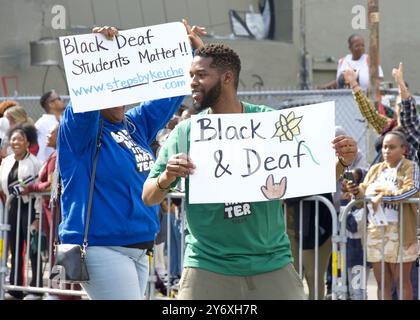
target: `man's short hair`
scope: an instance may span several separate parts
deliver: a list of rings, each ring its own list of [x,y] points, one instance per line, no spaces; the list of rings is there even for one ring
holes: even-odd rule
[[[195,55],[205,58],[209,57],[213,59],[213,60],[210,66],[220,69],[224,71],[229,70],[233,72],[235,76],[235,86],[237,90],[239,82],[239,76],[241,68],[241,62],[239,57],[237,53],[231,48],[224,44],[206,44],[197,50],[196,49]]]
[[[47,112],[49,111],[49,107],[48,102],[49,97],[51,96],[54,91],[54,89],[43,94],[40,99],[40,104],[43,109]]]

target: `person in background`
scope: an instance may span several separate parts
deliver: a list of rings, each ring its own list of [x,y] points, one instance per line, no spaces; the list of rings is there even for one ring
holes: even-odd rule
[[[27,128],[21,125],[17,125],[8,130],[8,139],[13,153],[4,158],[0,166],[0,190],[5,194],[8,201],[8,220],[11,227],[8,238],[10,244],[11,258],[10,284],[21,286],[23,285],[24,271],[23,267],[24,263],[23,259],[24,245],[26,241],[26,250],[29,250],[29,255],[32,268],[32,278],[30,284],[32,286],[42,286],[42,275],[41,277],[42,262],[37,270],[37,254],[28,248],[31,241],[27,237],[28,228],[32,230],[37,230],[39,218],[35,213],[34,206],[34,199],[21,194],[22,189],[25,185],[23,181],[35,180],[38,174],[41,165],[34,155],[31,154],[28,150],[30,144],[27,137]],[[9,291],[10,295],[18,299],[22,299],[25,294],[21,291]],[[36,299],[41,299],[41,295],[37,294],[29,294],[24,298],[29,300]],[[20,216],[18,216],[18,201],[21,201],[20,212]],[[39,277],[41,282],[37,284],[37,277]],[[19,234],[19,237],[16,243],[16,235]],[[28,226],[28,219],[32,225]],[[29,208],[33,209],[28,212]]]
[[[7,134],[7,132],[10,126],[8,119],[4,116],[4,112],[10,107],[18,105],[17,101],[11,100],[5,100],[0,103],[0,145],[3,145],[2,141],[3,141]]]
[[[54,128],[52,128],[47,136],[47,141],[46,146],[53,149],[53,151],[48,158],[42,165],[38,175],[38,180],[36,183],[32,183],[24,187],[22,193],[25,195],[29,193],[44,192],[51,191],[52,180],[54,171],[56,166],[57,152],[56,153],[57,141],[58,129],[59,125],[57,123]],[[49,241],[49,233],[52,220],[51,211],[49,206],[50,198],[49,196],[43,196],[42,204],[43,220],[44,222],[42,231],[46,233],[47,237],[47,241]]]
[[[394,129],[398,129],[405,135],[408,142],[407,158],[416,161],[418,158],[417,153],[420,146],[420,141],[412,137],[408,132],[407,126],[402,123],[400,116],[400,107],[398,103],[396,105],[395,118],[392,119],[378,113],[370,101],[366,96],[359,85],[356,80],[356,74],[352,69],[346,69],[343,73],[345,81],[349,84],[353,92],[353,95],[361,113],[367,121],[374,129],[377,133],[381,135],[377,142],[379,151],[381,148],[383,138],[386,133]],[[404,82],[404,98],[403,100],[401,95],[401,102],[404,101],[409,104],[412,103],[408,100],[410,96]]]
[[[171,198],[169,209],[167,200],[165,199],[161,204],[162,211],[166,213],[165,218],[167,218],[168,210],[170,215],[169,219],[170,223],[170,234],[166,236],[171,240],[166,242],[167,250],[169,258],[169,278],[170,284],[175,284],[179,281],[181,274],[181,235],[180,224],[179,209]],[[168,242],[171,244],[168,247]]]
[[[364,209],[353,207],[351,212],[348,215],[346,219],[346,234],[347,238],[346,251],[346,258],[347,276],[349,292],[349,296],[351,300],[364,300],[365,296],[365,291],[363,283],[361,281],[357,281],[356,277],[360,275],[363,269],[363,257],[364,253],[362,241],[363,229],[363,215]],[[351,180],[344,179],[342,183],[342,187],[343,203],[347,203],[354,197],[346,188],[346,186],[349,181],[353,183],[357,186],[363,181],[366,174],[365,168],[355,168],[350,171],[353,175]],[[369,276],[366,273],[366,278]],[[366,272],[368,272],[368,267]]]
[[[40,99],[40,106],[44,109],[45,113],[35,122],[35,126],[37,130],[38,134],[38,138],[39,150],[37,156],[41,163],[45,163],[50,155],[54,152],[53,148],[47,146],[47,135],[49,135],[51,130],[59,123],[62,114],[65,108],[64,102],[54,89],[43,94]]]
[[[181,115],[181,121],[187,119],[189,119],[191,116],[192,115],[196,114],[196,112],[193,108],[189,107],[188,107],[184,110],[183,111]]]
[[[404,79],[403,72],[403,63],[400,63],[399,68],[393,68],[392,73],[393,77],[398,86],[400,94],[401,100],[401,107],[399,111],[401,127],[404,129],[404,132],[408,142],[413,146],[413,149],[417,150],[417,153],[413,160],[415,160],[420,164],[420,117],[417,113],[416,102],[414,98],[410,93]]]
[[[411,300],[413,296],[410,274],[413,263],[418,257],[417,229],[418,209],[417,204],[400,204],[400,200],[419,197],[419,168],[416,162],[404,158],[404,152],[407,142],[403,134],[397,131],[391,131],[385,135],[382,148],[382,152],[384,161],[374,165],[370,168],[363,182],[358,186],[353,182],[348,182],[346,186],[348,191],[352,193],[357,199],[367,196],[371,197],[372,208],[369,212],[369,222],[367,240],[367,260],[372,263],[375,277],[378,284],[378,299],[381,299],[382,292],[381,263],[383,256],[385,261],[384,280],[384,298],[389,301],[392,297],[391,290],[393,281],[396,285],[396,289],[399,290],[400,272],[400,254],[402,255],[403,275],[403,292],[397,292],[402,299]],[[374,217],[380,211],[384,212],[384,225],[374,224]],[[403,228],[402,244],[404,245],[400,253],[400,228]],[[384,232],[384,238],[380,235]],[[403,214],[403,223],[401,220]]]
[[[342,177],[336,181],[336,192],[332,192],[333,199],[333,203],[337,213],[337,217],[339,216],[342,204],[341,201],[343,193],[342,192],[342,184],[343,180]],[[366,168],[367,166],[366,160],[363,154],[359,148],[355,158],[346,170],[351,170],[358,167],[362,168]],[[326,280],[327,294],[326,298],[329,299],[332,292],[332,258],[331,256],[328,265]],[[342,135],[348,135],[347,134],[343,127],[339,126],[335,126],[335,137]]]
[[[356,74],[356,80],[360,87],[364,92],[367,92],[369,83],[369,75],[368,56],[365,52],[365,45],[364,40],[361,36],[356,34],[352,34],[348,39],[348,46],[350,53],[340,59],[339,59],[338,63],[336,76],[336,80],[330,82],[326,84],[318,87],[321,89],[340,89],[344,88],[345,84],[343,72],[348,69],[352,69]],[[381,67],[379,65],[378,74],[380,81],[382,81],[383,77],[383,72]]]
[[[6,109],[4,113],[4,117],[8,120],[9,124],[9,128],[22,124],[27,127],[27,137],[30,144],[29,148],[29,152],[36,156],[38,152],[39,148],[36,129],[33,121],[27,114],[25,110],[22,106],[18,105],[14,105]],[[2,159],[13,152],[8,142],[8,135],[2,141],[1,153]]]
[[[167,241],[167,212],[166,207],[164,204],[166,201],[166,199],[161,202],[158,214],[160,228],[159,232],[156,237],[155,242],[154,255],[155,269],[158,276],[164,283],[168,281],[169,277],[166,266],[165,255],[165,244]]]

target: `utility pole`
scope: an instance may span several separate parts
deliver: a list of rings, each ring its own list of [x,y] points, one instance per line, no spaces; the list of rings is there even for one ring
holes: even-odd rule
[[[379,19],[380,21],[379,12],[379,0],[368,0],[368,17],[369,39],[369,46],[368,50],[369,60],[368,62],[369,66],[369,79],[368,96],[375,106],[379,107],[378,100],[379,102],[379,83],[378,79],[379,59]],[[372,136],[369,134],[366,135],[368,146],[368,161],[372,162],[374,153]]]
[[[379,46],[379,0],[368,0],[368,17],[369,39],[369,46],[368,51],[369,61],[369,85],[368,96],[372,102],[376,105],[379,99],[379,86],[378,73],[380,61]]]
[[[300,64],[299,81],[300,89],[305,90],[309,89],[308,79],[309,77],[307,58],[306,41],[306,0],[300,0]]]

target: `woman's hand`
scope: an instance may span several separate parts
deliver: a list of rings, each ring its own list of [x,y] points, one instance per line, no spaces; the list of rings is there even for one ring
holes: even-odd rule
[[[22,195],[26,195],[29,194],[29,187],[27,186],[23,186],[22,185],[21,190],[20,194]]]
[[[389,189],[385,186],[380,185],[376,186],[374,190],[375,190],[376,193],[381,194],[385,194],[388,190]]]
[[[179,153],[171,156],[167,163],[166,169],[158,178],[157,183],[160,189],[169,189],[170,186],[178,177],[185,178],[190,174],[194,173],[195,166],[192,161],[190,157],[183,153]]]
[[[398,68],[393,68],[392,71],[392,75],[395,81],[398,85],[404,84],[403,68],[403,64],[401,61]]]
[[[383,193],[380,193],[378,194],[372,198],[371,197],[371,201],[374,212],[376,212],[378,208],[381,203],[383,195],[381,194]]]
[[[207,32],[204,27],[196,26],[192,26],[192,27],[188,24],[187,20],[183,19],[182,22],[184,25],[186,29],[191,45],[194,49],[197,49],[204,45],[204,41],[200,38],[208,33]]]
[[[175,180],[178,177],[186,177],[190,174],[194,173],[195,166],[191,159],[188,155],[182,153],[178,153],[180,154],[173,155],[169,160],[166,167],[166,176],[171,179]]]
[[[347,84],[352,88],[357,85],[358,85],[357,79],[358,75],[357,74],[354,70],[349,68],[349,69],[346,70],[342,72],[346,84]]]
[[[94,27],[92,30],[93,33],[99,33],[105,36],[108,40],[112,40],[114,36],[118,35],[118,30],[116,27],[110,26],[104,26],[102,27]]]

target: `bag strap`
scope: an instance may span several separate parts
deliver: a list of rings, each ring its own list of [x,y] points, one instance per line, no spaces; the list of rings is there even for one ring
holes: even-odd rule
[[[95,156],[93,164],[91,181],[90,182],[90,188],[89,195],[87,212],[86,217],[86,222],[84,234],[83,245],[84,251],[88,244],[88,234],[90,219],[90,215],[91,211],[93,194],[94,188],[94,182],[96,173],[96,169],[99,151],[101,145],[102,131],[103,125],[103,121],[101,118],[99,129],[97,142]],[[56,169],[58,172],[58,176],[57,178],[58,182],[56,194],[54,197],[56,200],[51,203],[51,211],[54,212],[54,205],[55,203],[56,215],[57,219],[55,227],[55,237],[54,243],[57,244],[59,243],[58,238],[58,230],[59,228],[58,217],[61,216],[61,210],[59,200],[61,197],[62,192],[61,175],[58,168],[58,153],[57,156]]]
[[[101,146],[101,141],[103,124],[103,120],[101,118],[100,123],[98,137],[96,149],[95,158],[93,164],[92,175],[90,185],[90,187],[88,205],[86,218],[86,222],[84,235],[83,246],[84,250],[87,247],[88,243],[88,234],[90,219],[90,215],[91,211],[93,194],[95,181],[96,169],[99,151],[99,150]]]

